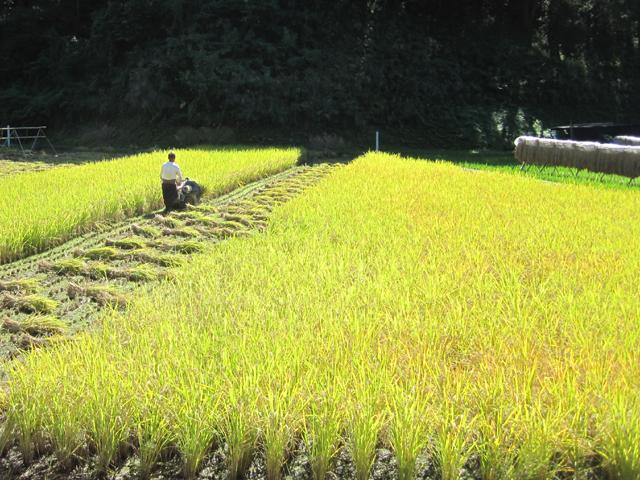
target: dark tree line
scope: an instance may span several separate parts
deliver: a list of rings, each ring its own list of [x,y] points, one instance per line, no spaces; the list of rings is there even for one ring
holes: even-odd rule
[[[151,125],[227,126],[239,130],[277,128],[306,132],[345,131],[360,132],[379,127],[410,137],[420,131],[425,141],[435,144],[495,144],[520,132],[568,121],[637,121],[640,104],[640,3],[636,0],[353,0],[186,0],[2,0],[0,16],[0,122],[47,122],[54,125],[133,120]]]

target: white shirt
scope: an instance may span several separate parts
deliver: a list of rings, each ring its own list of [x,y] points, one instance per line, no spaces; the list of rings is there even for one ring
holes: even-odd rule
[[[161,179],[164,181],[169,181],[174,180],[178,182],[182,182],[182,173],[180,167],[174,162],[168,161],[162,165],[161,172]]]

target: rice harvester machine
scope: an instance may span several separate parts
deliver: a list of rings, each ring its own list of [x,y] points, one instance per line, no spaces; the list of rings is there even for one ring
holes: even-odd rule
[[[187,204],[192,205],[197,205],[200,203],[202,194],[204,193],[204,189],[195,181],[187,178],[178,189],[178,197],[177,204],[178,208],[184,208]]]

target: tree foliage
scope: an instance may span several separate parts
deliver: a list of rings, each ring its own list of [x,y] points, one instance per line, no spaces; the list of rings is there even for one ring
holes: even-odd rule
[[[494,144],[526,129],[555,122],[613,120],[633,120],[639,105],[635,93],[640,85],[640,4],[635,0],[403,0],[337,0],[330,2],[315,0],[105,0],[3,0],[0,23],[0,121],[68,123],[102,120],[136,119],[152,124],[207,126],[225,125],[240,129],[291,128],[306,132],[336,130],[362,131],[374,127],[410,132],[423,131],[432,143]]]

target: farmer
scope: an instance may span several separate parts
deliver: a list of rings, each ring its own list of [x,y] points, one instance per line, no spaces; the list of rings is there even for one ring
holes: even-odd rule
[[[168,161],[162,165],[161,172],[162,188],[163,198],[165,206],[165,212],[168,212],[175,208],[178,198],[178,188],[182,182],[182,173],[180,167],[175,162],[176,155],[172,151],[168,155]]]

